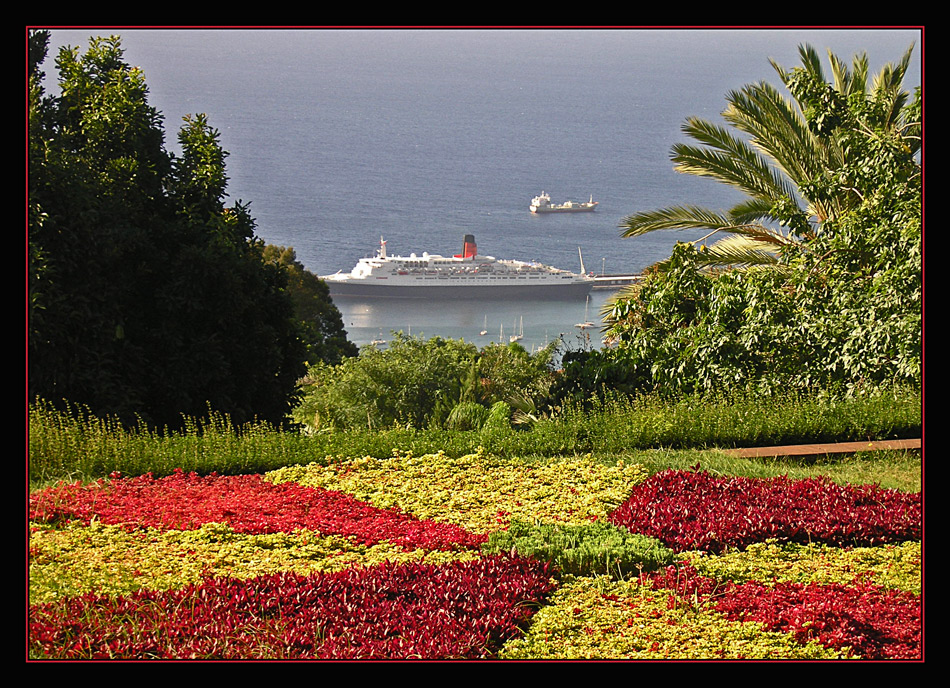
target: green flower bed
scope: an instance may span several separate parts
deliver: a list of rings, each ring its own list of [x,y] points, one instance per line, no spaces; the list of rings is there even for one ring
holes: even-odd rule
[[[510,551],[552,564],[563,574],[585,575],[604,574],[620,577],[654,569],[673,563],[676,554],[658,540],[633,533],[604,522],[580,525],[536,524],[515,521],[505,530],[493,533],[483,547],[484,551],[492,553]]]

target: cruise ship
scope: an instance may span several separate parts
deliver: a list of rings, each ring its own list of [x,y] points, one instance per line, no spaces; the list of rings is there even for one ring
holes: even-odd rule
[[[320,276],[329,286],[331,296],[437,299],[538,299],[565,300],[585,297],[594,285],[594,279],[588,275],[578,274],[537,263],[512,260],[500,260],[490,256],[479,255],[473,235],[464,235],[461,255],[445,256],[425,252],[421,255],[388,256],[385,240],[381,237],[379,249],[375,257],[361,259],[351,272]]]

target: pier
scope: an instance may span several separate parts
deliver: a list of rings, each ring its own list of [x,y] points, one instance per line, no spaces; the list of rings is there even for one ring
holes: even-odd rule
[[[639,282],[644,276],[640,274],[602,274],[594,276],[594,284],[592,289],[597,290],[607,290],[618,289]]]

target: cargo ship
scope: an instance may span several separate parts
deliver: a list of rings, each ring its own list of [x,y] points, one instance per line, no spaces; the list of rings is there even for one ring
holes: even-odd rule
[[[361,259],[349,273],[340,272],[321,277],[329,287],[331,296],[434,299],[582,299],[589,293],[594,283],[593,277],[575,273],[534,262],[503,260],[479,254],[474,235],[464,235],[462,253],[450,257],[425,252],[420,255],[388,256],[385,238],[380,237],[380,246],[375,256]]]
[[[579,202],[567,201],[562,204],[552,204],[550,196],[546,193],[542,191],[540,195],[533,198],[529,207],[530,211],[537,214],[550,213],[583,212],[589,212],[594,210],[599,202],[594,202],[591,194],[589,202]]]

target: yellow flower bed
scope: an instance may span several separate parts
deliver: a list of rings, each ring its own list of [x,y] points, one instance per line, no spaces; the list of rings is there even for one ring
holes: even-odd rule
[[[748,580],[829,584],[833,583],[852,584],[857,580],[866,581],[887,589],[901,590],[920,595],[922,586],[921,567],[921,542],[909,542],[893,545],[844,549],[821,544],[780,544],[770,541],[750,545],[743,551],[732,550],[718,556],[712,556],[702,552],[690,552],[683,555],[701,574],[723,580],[729,579],[738,583]]]
[[[252,535],[234,532],[228,525],[211,523],[194,530],[161,531],[149,528],[129,533],[121,527],[95,523],[87,527],[75,522],[59,528],[32,523],[30,539],[29,599],[32,605],[89,592],[118,595],[141,589],[174,589],[200,581],[203,576],[228,576],[242,579],[284,571],[299,573],[330,572],[361,566],[372,566],[384,561],[397,562],[422,561],[435,564],[477,558],[477,552],[405,551],[386,542],[372,546],[358,544],[343,536],[324,536],[312,531]]]
[[[396,508],[420,518],[457,524],[473,532],[487,533],[504,527],[512,519],[579,524],[603,517],[622,503],[633,488],[648,476],[640,464],[629,464],[621,460],[610,467],[597,463],[590,455],[537,463],[491,456],[481,451],[454,459],[441,453],[420,456],[398,453],[392,459],[380,460],[371,457],[338,459],[325,466],[316,464],[284,468],[266,474],[265,479],[277,482],[293,481],[301,484],[346,492],[382,508]]]
[[[802,645],[786,634],[764,631],[759,623],[730,621],[704,605],[668,604],[670,591],[647,589],[636,580],[619,581],[602,576],[576,578],[566,583],[536,615],[525,637],[508,642],[501,651],[500,657],[510,659],[831,659],[844,656],[813,642]]]

